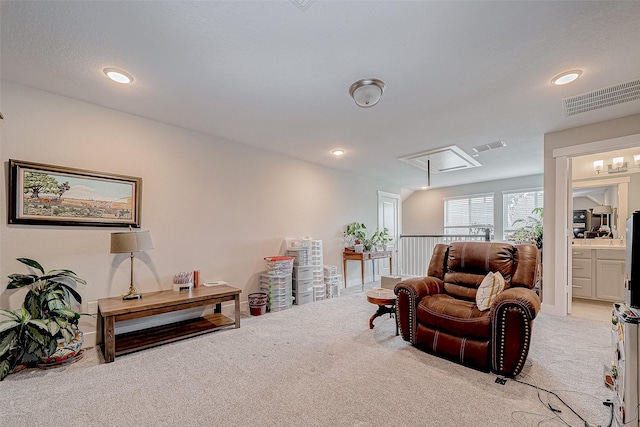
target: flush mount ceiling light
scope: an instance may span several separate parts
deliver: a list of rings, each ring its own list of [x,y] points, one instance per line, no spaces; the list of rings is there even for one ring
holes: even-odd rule
[[[119,83],[123,84],[127,84],[131,83],[134,79],[131,75],[121,70],[113,68],[105,68],[103,71],[106,76],[112,80]]]
[[[383,81],[376,79],[363,79],[352,84],[349,89],[349,93],[359,107],[367,108],[372,107],[378,103],[385,89],[385,85]]]
[[[335,156],[341,156],[345,154],[347,152],[343,149],[335,149],[331,151],[331,155],[332,154]]]
[[[556,85],[564,85],[572,82],[582,75],[582,70],[575,69],[577,70],[572,70],[564,72],[554,77],[551,82]]]

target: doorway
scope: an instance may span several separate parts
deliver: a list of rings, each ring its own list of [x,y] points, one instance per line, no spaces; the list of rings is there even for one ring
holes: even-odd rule
[[[571,173],[572,167],[571,160],[578,157],[599,153],[605,153],[617,150],[637,147],[640,140],[640,134],[627,136],[560,148],[553,150],[553,156],[555,160],[555,200],[553,226],[556,238],[551,243],[554,250],[545,252],[545,259],[553,267],[552,271],[545,272],[546,283],[554,283],[554,303],[548,307],[550,313],[561,315],[571,314],[572,288],[572,256],[571,252],[573,236],[572,217],[572,178]],[[551,256],[555,259],[546,259]]]
[[[390,240],[388,247],[392,254],[391,263],[394,271],[392,271],[387,258],[380,260],[379,269],[379,275],[392,275],[398,271],[398,245],[401,232],[401,197],[396,194],[378,191],[378,229],[382,231],[385,227],[388,231]]]

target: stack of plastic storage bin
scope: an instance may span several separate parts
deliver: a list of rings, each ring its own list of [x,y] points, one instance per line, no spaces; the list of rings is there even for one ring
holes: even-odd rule
[[[324,282],[323,261],[323,257],[322,240],[311,240],[311,262],[313,278],[313,289],[314,301],[324,300],[326,295],[326,290]]]
[[[324,268],[324,282],[326,289],[326,298],[333,298],[338,297],[340,292],[340,288],[342,285],[342,276],[337,273],[337,266],[325,265]]]
[[[294,257],[266,257],[265,260],[267,267],[266,273],[260,275],[260,291],[265,292],[268,296],[268,301],[267,306],[270,312],[282,311],[291,307],[292,303],[292,276]]]
[[[294,304],[299,305],[305,304],[313,301],[313,272],[311,264],[311,252],[310,241],[306,240],[302,242],[303,246],[291,248],[286,251],[287,255],[294,258],[293,275],[293,290]]]
[[[308,246],[300,247],[289,248],[286,252],[286,256],[294,258],[294,266],[311,266],[311,252],[310,241],[302,241],[302,244],[309,244]]]

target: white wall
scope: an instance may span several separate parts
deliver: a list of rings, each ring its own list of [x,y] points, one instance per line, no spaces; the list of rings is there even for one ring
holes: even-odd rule
[[[403,214],[403,234],[442,234],[444,229],[444,198],[486,193],[494,193],[494,212],[495,222],[494,227],[496,239],[501,240],[503,232],[503,209],[502,192],[524,189],[541,189],[543,184],[543,177],[541,174],[522,177],[476,183],[474,184],[437,188],[415,192],[404,201],[402,206]]]
[[[556,206],[556,161],[553,155],[553,151],[561,148],[570,147],[633,135],[640,134],[640,114],[546,134],[544,138],[544,194],[545,206]],[[556,214],[555,209],[545,209],[544,226],[545,245],[543,254],[544,260],[543,286],[544,294],[543,309],[551,313],[560,314],[564,312],[564,305],[563,295],[566,295],[566,278],[562,279],[562,272],[556,269],[557,260],[561,257],[566,259],[566,254],[556,253],[555,243],[560,239],[564,239],[564,230],[556,230]],[[630,191],[629,204],[630,212],[638,209],[638,196],[632,195]],[[604,151],[619,147],[602,147]]]
[[[110,233],[120,228],[7,225],[7,160],[13,159],[142,177],[142,229],[150,229],[155,249],[137,255],[135,269],[137,288],[142,292],[170,289],[173,275],[178,272],[199,269],[203,280],[225,280],[242,290],[242,300],[246,302],[247,294],[258,289],[257,276],[264,268],[263,257],[282,253],[284,237],[312,236],[324,242],[324,264],[342,265],[342,229],[352,220],[377,225],[377,190],[399,193],[401,189],[382,182],[305,162],[68,98],[2,81],[0,87],[4,120],[0,122],[0,153],[5,170],[2,180],[0,219],[0,277],[28,270],[15,258],[26,257],[38,260],[46,269],[69,268],[89,282],[79,290],[85,302],[122,294],[129,286],[129,256],[109,254]],[[13,291],[1,287],[0,307],[14,309],[21,305],[25,290]],[[81,325],[86,334],[93,331],[95,321],[84,318]],[[352,265],[349,276],[359,277],[359,266]]]

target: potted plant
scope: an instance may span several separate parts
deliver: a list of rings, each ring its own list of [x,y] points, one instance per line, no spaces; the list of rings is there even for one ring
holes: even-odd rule
[[[348,224],[343,234],[345,241],[345,246],[353,249],[358,252],[356,245],[363,245],[360,248],[360,253],[365,245],[366,235],[366,224],[357,222],[353,222]]]
[[[47,357],[56,351],[57,343],[49,328],[50,320],[33,318],[25,308],[23,307],[12,312],[7,310],[0,309],[0,315],[4,316],[5,320],[0,321],[0,381],[12,372],[30,356],[38,358]]]
[[[526,219],[521,219],[514,221],[513,226],[520,223],[524,224],[521,227],[514,231],[512,235],[510,236],[512,240],[523,242],[529,242],[534,243],[541,251],[543,242],[543,214],[544,212],[542,207],[532,209],[532,215],[527,217]]]
[[[82,343],[82,333],[77,327],[80,315],[70,307],[72,298],[78,303],[82,302],[81,295],[71,286],[77,284],[86,284],[86,280],[79,278],[72,270],[58,269],[46,272],[38,262],[27,258],[17,258],[18,261],[40,272],[42,274],[10,274],[7,289],[16,289],[29,286],[30,288],[25,297],[22,307],[16,311],[0,310],[0,314],[7,319],[0,321],[0,378],[3,378],[18,365],[35,357],[45,363],[59,362],[76,356]]]
[[[389,235],[387,227],[385,227],[382,231],[378,230],[372,235],[371,239],[373,242],[373,246],[381,250],[387,250],[387,244],[392,240]]]

